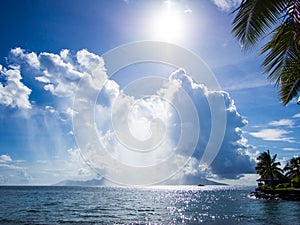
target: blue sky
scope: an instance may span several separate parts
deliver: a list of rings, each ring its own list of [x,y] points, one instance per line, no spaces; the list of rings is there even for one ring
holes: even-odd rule
[[[265,78],[261,64],[263,57],[258,55],[259,46],[250,52],[243,52],[231,33],[231,22],[234,16],[229,12],[238,6],[239,1],[218,0],[196,1],[120,1],[70,0],[22,1],[6,1],[0,3],[3,11],[0,15],[1,32],[0,53],[0,184],[52,184],[65,179],[83,180],[111,176],[114,181],[126,183],[122,178],[114,176],[117,166],[103,164],[103,160],[97,151],[92,153],[80,143],[86,141],[91,135],[88,126],[81,126],[87,118],[85,112],[77,114],[73,104],[79,92],[88,100],[90,95],[97,93],[93,121],[96,125],[96,135],[110,155],[118,162],[138,168],[161,163],[165,159],[175,161],[185,166],[174,176],[166,181],[175,184],[195,184],[204,179],[210,179],[227,183],[241,183],[250,177],[251,183],[255,182],[254,161],[258,154],[269,149],[274,154],[278,154],[278,159],[283,162],[300,153],[299,142],[300,111],[295,98],[285,107],[280,104],[276,88]],[[212,90],[205,84],[199,84],[186,72],[189,68],[176,68],[159,63],[138,64],[124,69],[108,78],[109,63],[104,56],[108,51],[129,43],[142,41],[158,41],[172,43],[197,55],[209,69],[220,85],[220,90]],[[211,132],[211,107],[216,107],[226,114],[226,128],[223,141],[213,162],[206,167],[200,163]],[[155,152],[145,155],[129,151],[125,147],[133,144],[128,133],[143,141],[155,134],[163,140]],[[195,114],[199,120],[199,125],[194,121],[193,129],[185,128],[189,138],[178,147],[176,140],[180,139],[182,124],[186,117],[192,119]],[[220,98],[224,99],[223,108],[207,104]],[[107,82],[102,87],[93,79],[94,73]],[[81,115],[80,123],[73,131],[75,115]],[[139,99],[139,93],[150,91],[147,97]],[[128,115],[128,127],[124,126],[123,115]],[[194,136],[199,137],[193,146],[188,146]],[[126,131],[124,135],[118,136],[114,129]],[[191,99],[192,105],[188,104],[189,100],[182,101],[183,97]],[[163,54],[161,49],[156,49],[158,56]],[[153,131],[149,130],[150,124],[154,124]],[[160,118],[164,126],[154,119]],[[78,110],[85,106],[78,103]],[[138,177],[131,182],[139,183]],[[152,89],[159,87],[157,91],[152,93]],[[112,123],[111,119],[113,114],[116,118]],[[196,150],[192,154],[187,149]],[[178,88],[185,91],[179,93]],[[92,83],[85,79],[92,79]]]

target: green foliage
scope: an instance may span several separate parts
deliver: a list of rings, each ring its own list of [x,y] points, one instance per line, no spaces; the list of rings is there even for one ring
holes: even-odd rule
[[[270,186],[265,184],[261,186],[258,188],[261,190],[270,190],[273,188]]]
[[[277,154],[276,154],[272,157],[270,154],[269,150],[266,152],[264,152],[257,158],[258,162],[256,168],[255,168],[257,173],[263,178],[268,178],[268,177],[272,180],[276,177],[280,177],[278,176],[282,175],[283,170],[280,167],[279,169],[280,163],[281,162],[276,162],[276,160]]]
[[[291,186],[295,188],[300,188],[300,177],[296,177],[292,179],[291,182]]]
[[[243,0],[241,4],[236,11],[237,11],[237,15],[233,21],[233,27],[232,31],[235,36],[241,43],[244,48],[247,49],[251,48],[254,45],[272,28],[272,25],[276,24],[280,19],[282,11],[286,8],[289,1],[287,0],[258,0],[260,1],[252,0]]]
[[[282,103],[285,105],[296,95],[300,88],[300,62],[299,41],[299,37],[295,37],[294,26],[300,26],[293,23],[295,22],[291,19],[285,23],[284,23],[277,28],[273,31],[273,39],[264,46],[262,50],[262,54],[267,52],[263,65],[265,68],[265,73],[268,74],[268,79],[274,82],[276,86],[280,87],[279,91],[281,96]]]
[[[291,187],[291,184],[289,183],[280,183],[282,184],[278,184],[276,187],[276,189],[281,189],[284,188],[282,189],[289,188]]]
[[[240,42],[245,50],[247,50],[256,45],[258,41],[266,36],[271,31],[272,36],[270,40],[263,48],[261,53],[266,55],[263,65],[266,74],[268,74],[268,78],[278,86],[282,104],[285,105],[294,97],[295,97],[300,89],[300,13],[300,1],[282,0],[243,0],[240,5],[235,11],[237,14],[232,24],[233,26],[232,31],[234,35]]]
[[[299,179],[300,175],[300,157],[296,157],[298,158],[292,158],[287,164],[284,168],[284,171],[286,171],[286,176],[290,178],[291,179],[298,177]]]
[[[295,188],[300,188],[300,157],[293,158],[289,160],[287,164],[285,165],[284,170],[286,173],[284,177],[283,172],[283,171],[280,167],[279,169],[280,163],[275,161],[277,160],[276,159],[277,155],[271,156],[269,150],[266,152],[261,153],[257,159],[258,161],[256,168],[257,173],[261,176],[262,180],[267,178],[273,180],[275,177],[282,178],[286,177],[283,180],[284,183],[277,184],[275,188],[277,190],[287,190]],[[260,185],[259,189],[264,190],[270,190],[274,188],[274,187],[265,184],[261,186]],[[285,181],[287,180],[291,180],[289,182]]]

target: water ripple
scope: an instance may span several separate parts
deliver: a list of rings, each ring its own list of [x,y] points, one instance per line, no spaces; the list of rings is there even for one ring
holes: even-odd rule
[[[167,186],[165,187],[97,187],[93,188],[79,187],[0,187],[0,224],[179,224],[244,224],[248,225],[257,224],[289,224],[294,225],[299,224],[300,218],[299,212],[300,208],[300,202],[276,201],[272,202],[247,198],[247,195],[252,189],[224,187],[201,187],[187,186],[173,187]]]

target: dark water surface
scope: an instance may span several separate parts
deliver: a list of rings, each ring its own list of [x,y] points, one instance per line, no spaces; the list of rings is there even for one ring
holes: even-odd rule
[[[15,187],[1,186],[0,191],[0,224],[200,224],[267,224],[283,224],[296,225],[300,224],[300,202],[282,201],[271,201],[252,199],[247,196],[254,189],[247,187],[209,186],[202,187],[188,186],[131,187],[58,187],[46,186],[40,187],[36,186],[30,187],[29,186]]]

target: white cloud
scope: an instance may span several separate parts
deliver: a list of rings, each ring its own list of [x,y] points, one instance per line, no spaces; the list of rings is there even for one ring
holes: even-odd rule
[[[70,108],[66,108],[66,109],[63,113],[69,116],[70,118],[76,114],[78,112],[75,112],[72,108],[68,107]]]
[[[50,79],[44,76],[39,76],[34,78],[36,79],[36,80],[42,83],[50,83],[51,82]]]
[[[58,114],[58,112],[53,108],[55,107],[49,106],[45,106],[45,109],[51,113],[54,114]]]
[[[71,62],[66,61],[66,56],[62,53],[65,58],[62,58],[58,55],[50,53],[45,53],[45,52],[38,55],[38,59],[41,67],[37,68],[37,73],[38,74],[40,70],[40,76],[36,76],[36,80],[40,82],[45,83],[44,89],[59,97],[69,97],[74,96],[75,91],[78,80],[84,75],[77,70]],[[28,65],[33,66],[30,61]]]
[[[87,144],[88,155],[84,155],[86,160],[93,161],[101,169],[106,165],[98,165],[97,160],[102,157],[91,147],[97,145],[98,138],[113,157],[120,162],[136,166],[152,165],[158,163],[175,154],[178,163],[185,161],[190,156],[187,149],[194,148],[190,142],[183,141],[178,151],[174,152],[181,137],[180,129],[184,126],[188,133],[184,140],[197,135],[196,123],[181,120],[185,118],[191,119],[191,113],[187,99],[190,99],[200,123],[200,135],[195,152],[191,157],[188,165],[183,171],[179,182],[198,183],[197,179],[205,177],[208,171],[217,177],[237,179],[242,173],[253,172],[254,165],[247,141],[243,136],[242,128],[247,124],[246,120],[239,114],[233,101],[227,92],[222,91],[210,90],[204,85],[195,83],[182,69],[171,74],[169,80],[165,80],[160,89],[144,98],[132,96],[121,90],[119,85],[113,79],[108,81],[103,59],[99,56],[84,50],[79,51],[73,55],[69,50],[63,50],[58,54],[44,52],[39,54],[27,53],[22,49],[18,48],[11,51],[11,56],[15,63],[22,63],[34,71],[35,80],[41,84],[45,90],[60,98],[57,99],[59,109],[54,105],[47,103],[43,111],[46,116],[55,115],[59,120],[64,115],[69,117],[80,115],[79,109],[72,109],[72,98],[76,95],[77,85],[80,79],[81,86],[76,100],[83,103],[83,107],[92,100],[90,96],[102,89],[95,106],[95,117],[84,121],[94,128],[96,123],[98,136]],[[219,153],[210,167],[203,171],[199,164],[211,133],[211,107],[218,112],[224,112],[227,118],[224,138]],[[78,176],[87,178],[95,175],[85,163],[80,155],[80,149],[68,149],[70,158],[69,162],[64,161],[65,175],[74,177]],[[138,145],[147,139],[147,147],[151,146],[161,139],[162,141],[156,151],[140,152],[129,150],[125,146]],[[207,100],[223,99],[225,103],[225,107],[215,104],[209,106]],[[89,132],[83,132],[83,137],[75,137],[91,139]],[[82,118],[91,118],[90,114],[82,114]],[[58,171],[54,174],[62,174],[64,170]],[[187,93],[188,98],[183,96],[182,92]],[[140,91],[144,86],[138,86]],[[117,136],[116,130],[121,131]]]
[[[300,113],[296,113],[298,114],[293,115],[293,118],[300,118]]]
[[[0,155],[0,163],[4,163],[8,165],[11,165],[17,163],[22,163],[26,161],[24,160],[14,160],[7,154],[4,154]]]
[[[56,79],[59,78],[63,80],[66,79],[70,81],[76,80],[82,77],[84,75],[78,71],[71,62],[67,61],[64,61],[68,58],[62,58],[58,55],[56,54],[43,52],[37,56],[40,63],[40,69],[45,73],[43,74],[47,77],[53,77],[53,75]]]
[[[50,112],[55,112],[56,117],[62,121],[67,121],[73,114],[72,106],[74,97],[75,97],[78,83],[84,75],[85,88],[87,93],[91,89],[98,91],[102,84],[101,82],[105,81],[107,77],[105,71],[103,59],[99,56],[84,50],[73,53],[66,49],[62,50],[59,54],[44,52],[37,54],[33,52],[29,53],[19,47],[11,50],[9,57],[9,61],[13,66],[15,73],[20,72],[20,68],[26,72],[30,71],[30,75],[39,83],[41,84],[44,90],[59,98],[50,108],[45,109]],[[21,86],[21,84],[18,80],[14,79],[17,87],[13,90],[13,85],[10,84],[3,87],[0,82],[0,104],[10,105],[12,107],[27,108],[31,107],[28,96],[32,91],[25,86]],[[105,90],[107,95],[116,95],[119,94],[112,91],[117,90],[118,88],[113,87],[116,83],[112,81],[108,81]],[[3,73],[12,73],[2,69]],[[41,91],[36,89],[33,91]],[[37,105],[41,103],[38,101]]]
[[[162,129],[155,121],[156,118],[161,119],[167,127],[170,122],[172,115],[168,113],[168,104],[156,96],[152,96],[146,99],[135,99],[132,97],[124,94],[120,94],[117,101],[112,105],[107,106],[102,104],[97,105],[95,117],[100,140],[106,149],[110,149],[110,153],[113,157],[126,164],[137,166],[147,166],[155,164],[169,156],[172,151],[173,147],[169,138],[170,132],[170,127],[168,128],[169,133],[165,134],[165,129]],[[158,138],[164,140],[155,150],[146,153],[144,152],[132,151],[131,149],[149,148],[156,145]],[[142,141],[144,145],[140,145]]]
[[[23,184],[27,183],[31,180],[31,176],[28,174],[27,169],[19,165],[19,163],[25,162],[22,160],[13,160],[9,155],[5,154],[2,155],[0,155],[0,184]]]
[[[269,124],[269,125],[274,126],[284,126],[293,127],[294,125],[294,121],[289,119],[282,119],[275,121],[271,121]]]
[[[19,64],[26,62],[34,68],[38,69],[40,66],[40,62],[39,62],[37,54],[33,52],[29,53],[25,53],[25,50],[20,48],[21,47],[18,47],[13,49],[9,52],[11,53],[10,57],[13,58],[13,62],[15,62]]]
[[[31,104],[29,101],[29,96],[31,92],[31,89],[30,89],[21,82],[22,78],[20,70],[20,66],[10,66],[10,68],[9,69],[3,68],[0,72],[0,74],[4,75],[5,80],[4,84],[0,83],[0,104],[14,108],[26,109],[30,109],[31,108]]]
[[[39,165],[40,172],[39,176],[43,176],[38,180],[43,180],[44,184],[51,185],[56,184],[59,182],[68,180],[75,181],[85,181],[93,179],[101,179],[102,177],[95,173],[95,172],[92,168],[88,167],[88,166],[82,158],[78,161],[73,159],[70,159],[71,155],[69,155],[69,158],[64,160],[59,160],[55,161],[50,164],[49,162],[43,163],[40,164],[47,164],[45,165]]]
[[[5,168],[16,170],[23,170],[23,168],[22,167],[11,164],[0,163],[0,167]]]
[[[4,155],[6,154],[0,156],[0,162],[11,162],[12,160],[10,156],[8,155]]]
[[[67,49],[64,49],[60,51],[60,57],[65,61],[70,61],[69,52],[71,52]]]
[[[60,54],[55,54],[51,53],[43,52],[38,55],[35,53],[27,53],[22,49],[16,48],[11,50],[10,60],[14,63],[25,65],[34,71],[36,80],[44,84],[44,89],[50,92],[54,95],[60,97],[69,97],[74,96],[78,80],[85,74],[78,69],[79,65],[76,60],[76,56],[71,55],[68,50],[62,50]]]
[[[299,151],[300,149],[294,148],[293,148],[286,147],[282,149],[285,151]]]
[[[107,80],[104,85],[102,90],[98,97],[98,103],[104,106],[111,106],[112,102],[113,103],[120,93],[119,86],[115,81],[111,80]]]
[[[70,149],[68,150],[69,156],[69,160],[65,162],[65,167],[64,169],[68,171],[69,178],[67,179],[73,179],[82,180],[95,178],[95,171],[90,167],[88,165],[84,160],[81,153],[80,149],[76,148],[74,149]]]
[[[33,168],[39,172],[35,172],[35,179],[30,181],[35,184],[36,182],[46,184],[55,184],[61,181],[66,180],[87,180],[94,179],[99,177],[91,167],[90,168],[83,158],[79,149],[77,148],[71,148],[65,151],[67,152],[67,158],[63,158],[58,155],[56,159],[37,160],[35,165]]]
[[[58,54],[43,52],[37,55],[34,53],[27,53],[23,50],[19,48],[16,48],[11,50],[10,60],[15,63],[24,64],[35,71],[35,80],[44,84],[44,89],[50,92],[57,97],[70,98],[74,97],[79,80],[84,76],[101,76],[104,80],[106,77],[103,59],[99,56],[89,52],[84,49],[79,51],[75,54],[70,53],[70,51],[66,49],[63,50]],[[90,83],[90,86],[94,88],[96,84]]]
[[[104,63],[103,59],[99,56],[90,52],[89,52],[85,49],[84,49],[77,52],[76,57],[78,62],[83,69],[83,70],[87,72],[91,72],[95,70],[95,69],[99,67],[104,68]]]
[[[287,137],[286,135],[292,132],[288,131],[287,131],[283,129],[263,129],[257,132],[250,132],[249,134],[253,136],[253,137],[260,138],[267,141],[283,141],[291,143],[295,142],[294,138],[292,137]]]
[[[220,9],[223,11],[229,11],[238,6],[239,6],[242,1],[243,0],[212,0],[215,5]]]
[[[254,174],[253,173],[249,174],[244,174],[238,179],[228,179],[224,180],[212,179],[211,180],[218,182],[219,182],[234,186],[242,186],[240,185],[247,186],[257,186],[257,181],[255,180],[259,179],[260,176],[258,174]]]
[[[138,166],[155,164],[173,152],[167,150],[175,147],[178,140],[178,127],[171,127],[175,124],[182,124],[182,121],[178,121],[175,113],[190,114],[189,108],[185,101],[179,93],[179,89],[184,89],[190,96],[199,116],[201,127],[201,136],[197,145],[197,148],[191,159],[189,166],[184,169],[182,173],[178,178],[177,182],[182,183],[198,183],[197,179],[205,177],[205,175],[199,164],[210,134],[210,107],[207,103],[207,98],[220,98],[224,99],[226,108],[219,108],[216,110],[224,110],[227,115],[227,126],[224,140],[219,153],[214,161],[211,165],[210,171],[218,177],[223,177],[236,179],[240,174],[254,172],[254,157],[250,152],[251,147],[247,143],[247,139],[243,137],[241,128],[245,126],[247,122],[237,111],[234,101],[230,97],[228,93],[221,91],[212,91],[202,84],[197,84],[186,74],[184,70],[179,70],[171,74],[169,81],[160,89],[155,94],[144,99],[136,99],[123,93],[118,96],[118,103],[114,102],[114,109],[108,107],[100,102],[96,109],[96,122],[102,143],[106,149],[110,149],[111,154],[120,161],[131,165]],[[159,136],[165,135],[164,138],[165,142],[158,148],[156,153],[139,155],[134,152],[126,150],[124,144],[127,140],[131,140],[132,136],[140,140],[150,139],[151,133],[155,133]],[[160,118],[171,132],[164,133],[159,130],[155,132],[150,129],[150,125],[154,118]],[[111,126],[111,113],[113,109],[117,119],[113,122],[121,125],[119,129],[126,132],[120,132],[125,135],[121,139],[126,141],[120,144],[120,136],[117,139],[113,132],[116,127]],[[177,157],[187,160],[185,151],[188,147],[188,145],[177,151]],[[173,104],[169,105],[160,99],[167,99]],[[190,134],[195,133],[195,129],[191,129]],[[90,159],[96,158],[91,153]],[[181,107],[179,108],[173,109],[174,105]],[[130,141],[131,147],[134,141]]]

